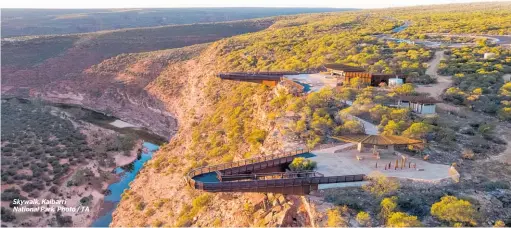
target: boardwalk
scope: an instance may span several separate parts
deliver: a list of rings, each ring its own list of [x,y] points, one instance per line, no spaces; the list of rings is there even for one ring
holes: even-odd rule
[[[287,164],[297,157],[307,157],[311,155],[309,151],[301,150],[281,153],[266,156],[212,166],[196,168],[190,171],[185,178],[186,182],[194,189],[212,192],[267,192],[302,195],[318,189],[318,184],[323,184],[364,181],[365,175],[360,174],[339,176],[323,176],[323,174],[316,172],[282,172],[258,173],[258,171]]]

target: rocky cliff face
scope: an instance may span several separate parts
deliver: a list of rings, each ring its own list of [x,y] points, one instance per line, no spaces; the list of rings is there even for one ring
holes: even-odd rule
[[[205,142],[195,142],[194,129],[213,115],[218,113],[217,108],[223,104],[222,102],[232,96],[236,96],[235,92],[239,86],[260,87],[260,85],[221,81],[215,77],[215,73],[224,70],[217,62],[218,53],[221,49],[222,42],[209,46],[198,57],[168,65],[157,78],[146,87],[147,93],[161,100],[166,109],[171,111],[179,123],[179,130],[170,143],[162,148],[140,173],[131,185],[131,189],[124,194],[122,200],[114,214],[111,226],[138,226],[155,225],[178,226],[190,225],[205,226],[246,226],[253,225],[262,226],[266,225],[275,226],[282,224],[287,225],[303,226],[309,224],[308,217],[303,208],[300,198],[279,195],[250,193],[225,193],[213,194],[196,191],[188,187],[183,179],[184,173],[194,166],[222,162],[221,158],[209,158],[203,147],[197,145]],[[250,118],[267,132],[272,132],[272,122],[267,119],[267,103],[274,93],[269,89],[265,88],[248,95],[244,102],[253,102]],[[259,151],[272,151],[282,148],[275,138],[281,137],[277,134],[269,134]],[[252,146],[244,143],[238,143],[238,151],[252,151]],[[231,159],[241,159],[242,157],[234,155]],[[208,134],[211,132],[202,132],[199,134]]]

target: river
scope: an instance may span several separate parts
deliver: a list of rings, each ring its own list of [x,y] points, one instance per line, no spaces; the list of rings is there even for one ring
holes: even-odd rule
[[[143,152],[139,155],[135,161],[125,166],[116,168],[112,171],[120,177],[118,181],[108,186],[109,193],[104,196],[103,202],[106,212],[102,211],[98,218],[92,223],[91,227],[108,227],[112,220],[112,214],[120,201],[122,193],[129,188],[130,181],[133,181],[145,163],[150,160],[155,152],[159,149],[159,145],[168,142],[168,138],[152,133],[149,129],[138,127],[131,127],[135,126],[125,122],[126,127],[120,127],[112,123],[121,121],[118,118],[93,110],[76,105],[72,105],[20,98],[12,97],[7,98],[3,97],[2,100],[6,100],[15,99],[22,103],[31,103],[35,105],[41,105],[50,107],[54,110],[64,112],[75,120],[83,121],[124,134],[131,134],[137,139],[144,140],[143,147]]]
[[[105,196],[104,201],[105,204],[111,203],[113,205],[111,209],[107,211],[107,213],[96,219],[96,221],[90,227],[108,227],[112,220],[112,215],[116,207],[120,201],[122,193],[127,189],[129,189],[129,185],[131,181],[133,181],[140,170],[143,166],[145,162],[149,161],[152,157],[154,152],[158,150],[159,146],[151,143],[145,142],[142,147],[147,148],[148,153],[142,153],[139,159],[135,161],[127,167],[119,167],[115,169],[115,173],[121,175],[121,177],[119,181],[110,185],[107,189],[111,191],[111,194]]]

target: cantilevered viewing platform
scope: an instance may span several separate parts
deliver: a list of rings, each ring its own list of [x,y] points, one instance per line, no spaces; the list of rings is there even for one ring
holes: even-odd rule
[[[300,150],[275,154],[211,166],[197,168],[190,171],[185,178],[188,184],[194,189],[212,192],[267,192],[302,195],[318,189],[318,184],[325,184],[364,181],[365,175],[361,174],[355,175],[329,176],[326,177],[320,173],[311,171],[297,172],[268,172],[267,170],[278,168],[290,163],[297,157],[307,157],[312,156],[309,151]]]
[[[210,192],[266,192],[301,195],[320,189],[361,185],[367,180],[366,175],[376,171],[392,177],[428,181],[438,181],[451,178],[449,165],[433,164],[423,160],[407,156],[394,150],[394,146],[404,146],[422,144],[421,140],[413,139],[400,136],[366,135],[346,135],[335,137],[345,143],[331,147],[312,151],[300,150],[280,153],[222,164],[197,168],[190,171],[185,177],[186,182],[194,189]],[[317,163],[316,170],[299,172],[286,170],[289,164],[297,157],[305,157]],[[367,146],[373,147],[370,154],[363,150]],[[380,153],[382,147],[387,147],[386,152]]]

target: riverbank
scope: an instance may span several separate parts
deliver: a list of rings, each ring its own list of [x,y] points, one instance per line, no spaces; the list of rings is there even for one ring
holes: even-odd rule
[[[101,208],[93,219],[89,226],[96,227],[108,227],[112,220],[112,215],[122,197],[122,193],[126,190],[130,188],[130,184],[135,178],[146,162],[147,162],[152,158],[154,153],[159,149],[159,146],[148,142],[144,142],[142,147],[145,152],[141,153],[139,158],[129,165],[131,167],[116,168],[115,173],[121,175],[120,179],[114,183],[110,184],[108,187],[109,194],[104,197]]]
[[[109,186],[122,181],[125,176],[125,172],[131,172],[135,163],[145,156],[142,150],[147,150],[144,141],[153,140],[158,144],[164,142],[163,138],[139,128],[124,127],[121,132],[114,126],[108,123],[116,121],[115,117],[107,116],[79,107],[65,107],[45,102],[16,98],[6,99],[2,98],[2,119],[12,123],[2,122],[5,127],[6,137],[2,139],[2,146],[13,147],[8,144],[23,145],[17,138],[16,129],[23,129],[31,137],[37,138],[39,143],[27,143],[37,151],[41,150],[45,152],[35,154],[24,147],[16,146],[10,150],[22,151],[33,160],[22,167],[29,167],[16,171],[15,175],[23,175],[6,183],[2,182],[2,189],[18,190],[21,196],[31,199],[46,199],[65,200],[64,207],[69,208],[87,208],[81,211],[67,211],[62,213],[60,217],[56,217],[55,211],[39,214],[15,212],[16,219],[14,223],[5,223],[9,226],[75,226],[84,227],[89,226],[97,219],[115,208],[111,202],[105,200],[111,193]],[[9,165],[15,158],[17,153],[2,153],[2,159]],[[39,167],[46,167],[46,170],[35,169],[30,163],[37,163]],[[4,201],[1,206],[8,208],[11,201]],[[45,182],[47,187],[40,188],[38,184]],[[26,187],[28,183],[32,183],[35,187],[31,188]],[[58,129],[54,126],[66,126]],[[57,206],[47,205],[52,209]],[[137,138],[140,134],[143,138]],[[15,133],[10,136],[9,132]],[[122,172],[118,170],[127,170]]]

